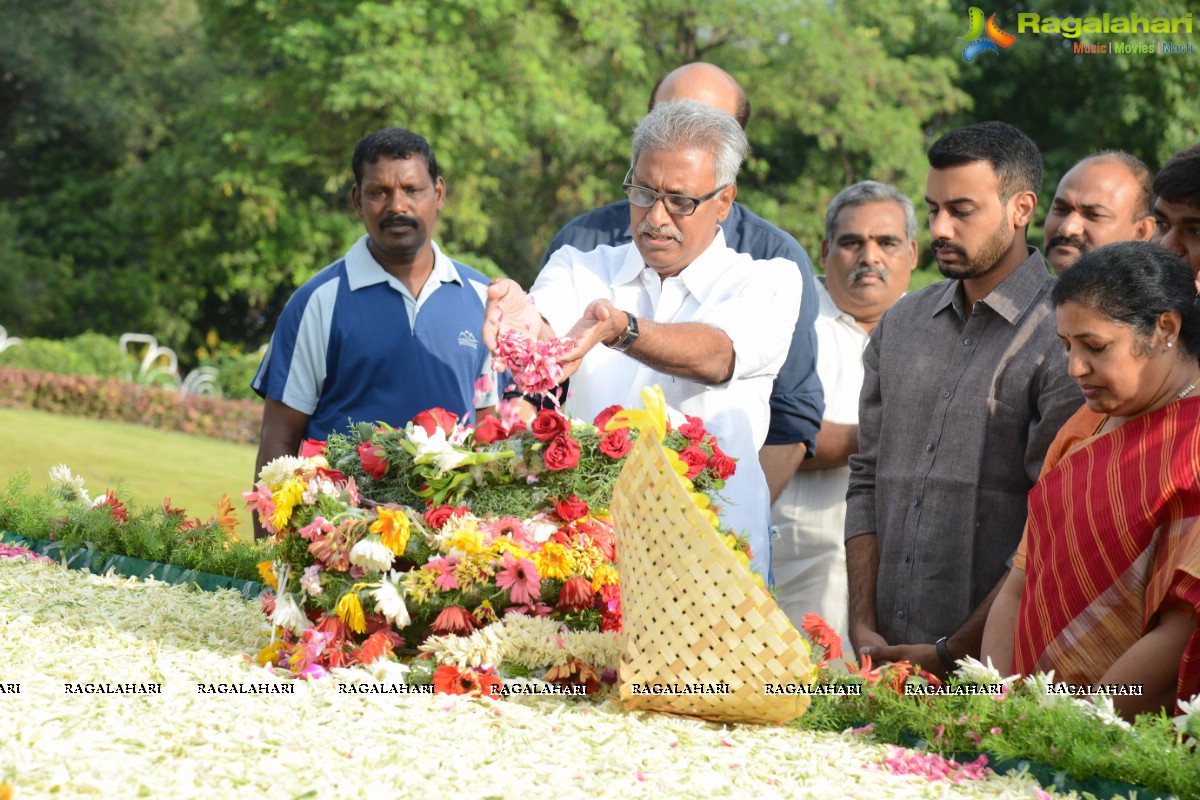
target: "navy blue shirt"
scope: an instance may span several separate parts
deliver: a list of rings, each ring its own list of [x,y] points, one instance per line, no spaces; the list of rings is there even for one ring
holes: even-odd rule
[[[295,292],[282,312],[267,351],[250,386],[257,392],[310,416],[304,436],[324,440],[332,430],[344,433],[353,422],[383,422],[400,427],[424,410],[440,406],[473,423],[475,408],[495,404],[494,395],[478,390],[478,378],[491,375],[491,355],[481,341],[488,277],[447,257],[433,244],[435,267],[418,298],[405,299],[406,287],[373,260],[364,235],[343,258],[325,268]]]
[[[757,259],[785,258],[797,264],[803,279],[801,308],[787,357],[774,383],[770,400],[771,414],[766,444],[774,445],[804,442],[807,446],[807,458],[815,455],[815,440],[824,412],[823,391],[816,370],[817,339],[814,325],[819,309],[812,263],[803,247],[790,235],[735,202],[728,216],[721,224],[728,247]],[[623,200],[593,210],[575,218],[558,232],[543,256],[542,267],[555,251],[568,244],[586,252],[602,245],[618,246],[632,241],[628,200]]]

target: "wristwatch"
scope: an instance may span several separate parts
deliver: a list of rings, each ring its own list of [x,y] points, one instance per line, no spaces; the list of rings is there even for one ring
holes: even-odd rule
[[[939,659],[948,673],[953,672],[958,667],[950,652],[947,643],[948,637],[944,636],[935,642],[935,648]]]
[[[627,322],[627,326],[620,336],[612,342],[605,345],[610,348],[623,353],[629,350],[640,335],[637,318],[628,312],[621,312],[626,314]]]

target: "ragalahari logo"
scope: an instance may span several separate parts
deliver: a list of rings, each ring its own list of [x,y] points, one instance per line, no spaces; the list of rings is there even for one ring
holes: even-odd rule
[[[1000,29],[996,23],[994,14],[988,17],[985,24],[983,11],[977,7],[971,7],[969,11],[969,32],[961,39],[969,43],[964,47],[962,54],[965,62],[969,63],[982,53],[989,52],[999,54],[1001,48],[1006,49],[1014,44],[1016,37]]]

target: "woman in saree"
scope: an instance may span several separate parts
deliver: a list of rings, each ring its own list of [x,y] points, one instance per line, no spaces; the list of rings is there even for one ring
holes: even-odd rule
[[[1069,371],[1082,390],[1086,405],[1065,425],[1048,454],[1039,481],[1030,492],[1028,523],[1010,572],[992,606],[984,631],[983,652],[1003,674],[1055,671],[1055,681],[1095,688],[1141,686],[1141,696],[1116,693],[1113,705],[1125,716],[1167,708],[1200,692],[1200,389],[1200,303],[1190,270],[1183,261],[1155,244],[1132,242],[1105,246],[1084,256],[1060,278],[1053,292],[1059,337],[1068,353]]]

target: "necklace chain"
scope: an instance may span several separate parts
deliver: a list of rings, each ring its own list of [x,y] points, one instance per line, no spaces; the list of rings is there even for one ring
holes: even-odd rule
[[[1200,380],[1193,382],[1190,384],[1177,394],[1177,399],[1182,399],[1188,396],[1196,387]]]

